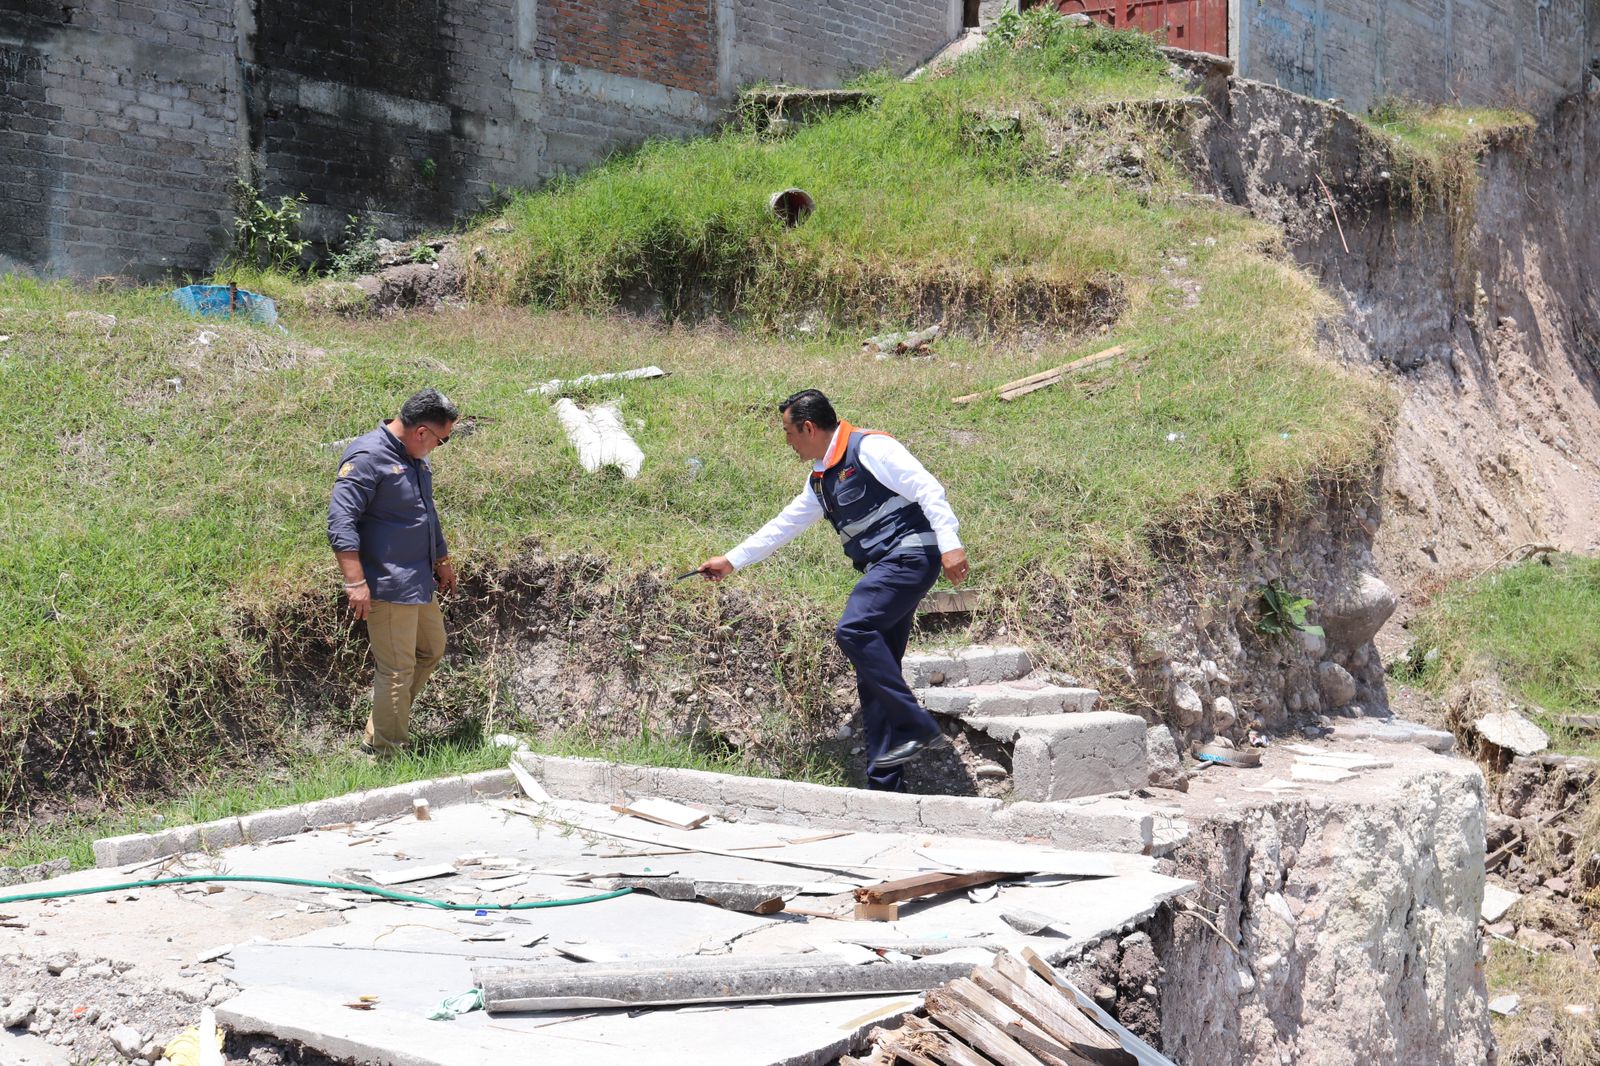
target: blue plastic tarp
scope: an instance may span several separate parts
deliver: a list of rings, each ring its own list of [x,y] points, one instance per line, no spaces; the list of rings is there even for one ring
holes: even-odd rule
[[[241,317],[263,325],[278,325],[278,318],[275,303],[268,297],[242,289],[233,290],[234,297],[230,304],[230,287],[225,285],[192,285],[173,290],[170,297],[188,312],[204,316]]]

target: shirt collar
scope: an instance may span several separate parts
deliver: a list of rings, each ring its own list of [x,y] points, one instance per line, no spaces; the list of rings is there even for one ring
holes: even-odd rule
[[[417,462],[405,448],[403,442],[394,435],[388,428],[388,421],[380,421],[378,428],[381,435],[391,452],[408,463],[414,464]]]
[[[846,421],[841,420],[830,439],[830,444],[823,458],[814,462],[814,472],[823,472],[833,465],[841,461],[848,441],[848,435],[854,431],[854,427]],[[841,441],[841,434],[847,439]]]

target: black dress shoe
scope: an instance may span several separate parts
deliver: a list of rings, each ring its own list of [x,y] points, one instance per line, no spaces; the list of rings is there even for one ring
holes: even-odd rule
[[[943,733],[937,733],[932,736],[905,742],[890,749],[871,763],[872,769],[884,769],[901,765],[912,760],[927,747],[942,738]]]

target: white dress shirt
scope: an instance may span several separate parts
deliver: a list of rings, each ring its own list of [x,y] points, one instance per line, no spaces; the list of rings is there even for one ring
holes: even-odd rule
[[[959,523],[948,503],[943,487],[901,443],[886,435],[870,434],[861,441],[858,454],[868,472],[889,490],[920,505],[936,535],[940,554],[962,548],[957,534]],[[825,516],[823,509],[808,481],[807,486],[774,518],[725,556],[736,570],[763,560]],[[831,454],[843,425],[835,431],[826,454]],[[814,462],[814,471],[823,472],[825,459]]]

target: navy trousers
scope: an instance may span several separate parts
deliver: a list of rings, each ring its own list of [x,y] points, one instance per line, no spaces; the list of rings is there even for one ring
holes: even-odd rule
[[[870,566],[851,593],[836,631],[837,642],[856,670],[869,761],[868,788],[900,792],[902,788],[902,766],[878,769],[872,764],[887,750],[911,740],[931,738],[941,731],[931,715],[919,705],[903,677],[901,666],[917,606],[940,575],[940,556],[934,548],[892,556]]]

